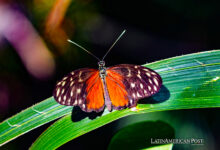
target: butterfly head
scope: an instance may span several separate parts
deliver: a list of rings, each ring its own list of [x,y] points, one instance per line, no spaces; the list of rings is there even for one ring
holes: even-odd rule
[[[105,62],[103,60],[98,62],[99,68],[105,67]]]

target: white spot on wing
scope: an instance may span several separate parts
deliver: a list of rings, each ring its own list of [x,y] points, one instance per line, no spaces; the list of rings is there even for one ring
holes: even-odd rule
[[[156,85],[158,86],[159,84],[156,78],[153,79]]]
[[[148,79],[150,84],[152,84],[152,80],[150,79]]]
[[[133,98],[137,98],[136,97],[135,93],[132,94]]]
[[[147,92],[148,91],[144,90],[144,93],[147,94]]]
[[[83,109],[85,109],[85,104],[82,105]]]
[[[152,72],[151,73],[152,75],[156,75],[156,73]]]
[[[65,89],[63,88],[61,93],[62,95],[65,91]]]
[[[139,66],[134,66],[135,69],[139,68],[137,67]]]
[[[80,87],[78,90],[77,88],[77,90],[78,95],[81,91]]]
[[[74,82],[73,80],[70,84],[71,87],[74,83]]]
[[[73,105],[77,105],[77,99],[76,99]]]
[[[137,97],[141,97],[141,96],[137,91]]]
[[[128,73],[127,77],[130,77],[131,75],[131,71],[128,67]]]
[[[149,70],[145,68],[144,70],[143,68],[143,70],[148,72]]]
[[[141,89],[143,89],[143,84],[141,82],[140,85]]]
[[[63,100],[66,101],[66,95],[64,95]]]
[[[137,77],[141,79],[142,78],[138,73]]]
[[[74,75],[74,72],[71,72],[72,75]]]
[[[61,97],[59,97],[58,100],[59,103],[61,101]]]
[[[155,86],[154,85],[154,90],[157,91],[157,87]]]
[[[63,80],[66,80],[67,78],[68,77],[64,77]]]
[[[82,102],[82,100],[81,99],[78,100],[79,102],[80,105]]]
[[[71,91],[70,95],[72,98],[73,94],[73,91]]]
[[[148,90],[151,91],[151,86],[148,86]]]
[[[58,88],[56,92],[56,93],[57,98],[60,92],[60,88]]]
[[[64,80],[62,83],[62,85],[63,87],[66,83]]]
[[[83,81],[80,77],[78,81],[79,82],[83,82]]]
[[[79,73],[79,78],[81,76],[82,72],[81,70]]]
[[[70,105],[71,99],[70,97],[68,100],[68,104]]]
[[[131,87],[134,88],[135,86],[135,84],[133,83],[131,83]]]
[[[151,74],[148,72],[146,72],[146,75],[149,77],[151,77]]]

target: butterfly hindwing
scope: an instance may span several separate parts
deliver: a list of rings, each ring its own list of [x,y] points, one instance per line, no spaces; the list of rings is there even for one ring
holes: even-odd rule
[[[66,76],[60,81],[57,84],[53,93],[55,100],[59,103],[63,105],[72,106],[78,106],[84,111],[89,112],[94,110],[95,111],[101,111],[104,107],[103,87],[100,81],[99,75],[99,71],[95,69],[92,69],[84,68],[82,69],[76,70],[70,73]],[[97,97],[98,95],[98,99],[94,99]]]
[[[115,72],[107,70],[106,83],[108,91],[109,96],[111,101],[111,103],[113,107],[113,109],[115,109],[119,110],[125,108],[129,106],[129,100],[132,101],[132,100],[129,96],[127,91],[126,90],[125,85],[123,83],[123,76]]]
[[[148,97],[158,92],[162,84],[162,80],[159,74],[152,70],[143,66],[126,64],[120,64],[122,65],[118,65],[111,67],[110,66],[107,70],[107,76],[106,78],[110,75],[116,78],[120,78],[119,80],[113,79],[118,84],[122,86],[118,86],[118,90],[124,89],[122,90],[126,91],[126,95],[125,95],[123,100],[126,99],[128,103],[125,104],[124,107],[131,107],[135,106],[138,100],[144,98]],[[111,99],[113,106],[117,108],[117,107],[120,108],[119,105],[114,106],[114,99]]]
[[[103,88],[104,90],[103,84],[100,77],[99,78],[99,73],[98,71],[92,75],[87,81],[86,84],[88,85],[86,89],[87,94],[86,97],[86,104],[87,112],[90,112],[94,110],[94,111],[99,112],[103,110],[105,106],[104,93]]]

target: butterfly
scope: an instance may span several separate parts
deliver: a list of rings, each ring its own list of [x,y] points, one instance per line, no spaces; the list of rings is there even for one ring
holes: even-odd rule
[[[105,67],[104,58],[115,44],[121,37],[125,33],[125,29],[110,48],[105,55],[102,60],[101,60],[84,48],[71,40],[67,40],[70,42],[81,48],[99,60],[98,64],[99,68],[98,69],[84,68],[73,71],[66,75],[62,80],[57,83],[53,93],[55,100],[62,105],[73,106],[79,106],[83,111],[88,112],[94,111],[99,112],[103,111],[106,106],[109,111],[112,111],[112,109],[119,110],[129,107],[129,108],[136,107],[138,100],[151,96],[159,91],[161,87],[162,83],[162,79],[158,73],[149,68],[144,67],[139,65],[127,64],[121,64],[109,67]]]

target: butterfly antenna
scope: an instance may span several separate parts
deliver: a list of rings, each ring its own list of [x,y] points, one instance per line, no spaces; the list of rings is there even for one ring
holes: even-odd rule
[[[95,58],[99,61],[101,60],[89,51],[83,47],[73,41],[72,42],[69,38],[67,41],[77,46],[85,51]]]
[[[103,62],[104,59],[110,51],[115,45],[118,41],[123,35],[126,31],[127,30],[123,30],[123,31],[120,35],[115,41],[106,53],[102,59]]]

